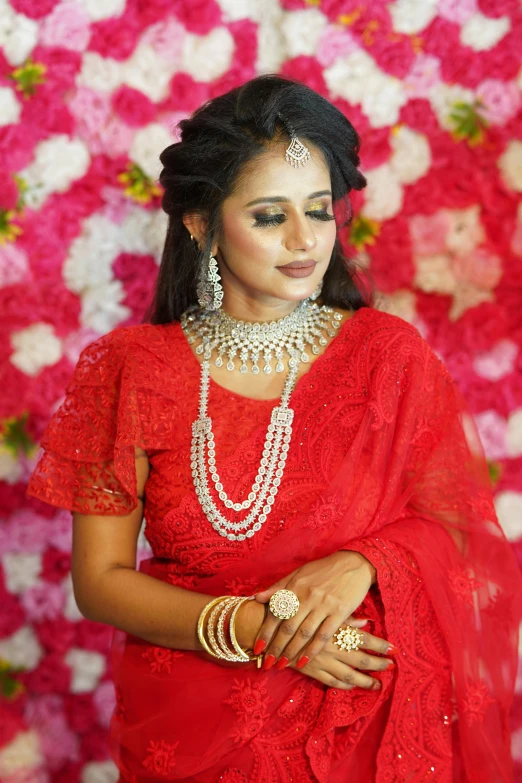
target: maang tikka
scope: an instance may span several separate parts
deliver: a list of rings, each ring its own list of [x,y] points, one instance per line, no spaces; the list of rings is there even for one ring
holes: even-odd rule
[[[291,139],[290,145],[288,147],[285,152],[285,157],[287,162],[294,167],[303,167],[311,158],[309,149],[299,140],[293,128],[287,120],[279,113],[277,114],[284,125]]]

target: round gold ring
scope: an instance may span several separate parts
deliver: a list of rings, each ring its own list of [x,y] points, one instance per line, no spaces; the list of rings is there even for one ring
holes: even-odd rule
[[[350,651],[354,650],[354,651],[358,650],[360,646],[362,646],[364,638],[362,633],[357,629],[349,625],[345,628],[340,628],[334,636],[335,641],[334,644],[338,646],[342,650]]]
[[[269,609],[276,618],[285,620],[290,619],[298,613],[300,605],[299,599],[293,591],[285,589],[280,589],[273,594],[269,602]]]

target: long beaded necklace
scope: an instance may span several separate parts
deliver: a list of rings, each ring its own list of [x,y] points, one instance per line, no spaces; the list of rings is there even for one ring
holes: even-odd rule
[[[196,493],[205,515],[217,532],[228,539],[242,541],[259,531],[270,513],[282,479],[291,439],[294,411],[288,404],[294,387],[300,363],[310,361],[306,349],[306,342],[311,346],[312,353],[317,354],[321,351],[316,344],[316,337],[320,345],[328,344],[324,332],[333,338],[343,317],[329,306],[320,306],[308,299],[301,302],[291,314],[277,321],[258,323],[238,321],[221,309],[217,311],[202,310],[196,307],[189,308],[181,317],[181,325],[190,345],[200,339],[195,352],[203,355],[200,383],[199,415],[192,425],[191,468]],[[215,439],[212,430],[212,421],[207,412],[210,374],[210,359],[217,348],[216,366],[222,366],[224,354],[228,356],[227,369],[232,372],[235,368],[234,359],[239,351],[241,373],[248,372],[247,360],[252,362],[252,373],[259,374],[258,358],[262,351],[265,363],[262,371],[267,374],[272,373],[272,361],[275,356],[276,372],[284,371],[283,354],[287,352],[289,370],[279,405],[273,408],[259,469],[247,499],[240,503],[233,502],[225,491],[216,467]],[[224,507],[235,511],[250,510],[243,521],[231,522],[218,509],[209,491],[208,474]]]

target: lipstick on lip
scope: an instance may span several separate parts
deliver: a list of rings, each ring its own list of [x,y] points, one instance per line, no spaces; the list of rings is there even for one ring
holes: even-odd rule
[[[312,259],[309,259],[304,261],[295,261],[283,266],[276,267],[280,272],[287,276],[297,278],[306,277],[312,274],[317,263]]]

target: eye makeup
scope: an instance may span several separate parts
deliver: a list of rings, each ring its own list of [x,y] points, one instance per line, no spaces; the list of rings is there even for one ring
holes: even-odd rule
[[[286,216],[279,207],[273,206],[269,206],[262,212],[257,212],[253,214],[255,221],[252,227],[259,227],[280,225],[286,220]],[[325,204],[321,202],[315,202],[306,210],[305,214],[317,220],[326,221],[335,220],[334,215],[327,212]]]

